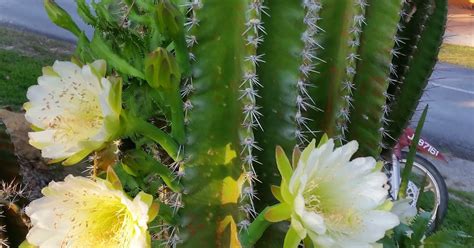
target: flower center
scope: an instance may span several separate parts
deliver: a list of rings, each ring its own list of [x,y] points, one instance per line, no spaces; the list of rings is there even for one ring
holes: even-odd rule
[[[48,124],[49,128],[57,130],[54,137],[56,141],[64,143],[72,142],[70,140],[87,140],[97,134],[97,133],[103,125],[104,117],[100,105],[98,97],[89,88],[77,86],[71,90],[70,89],[66,95],[63,90],[60,94],[53,93],[50,95],[56,95],[56,99],[53,104],[53,108],[62,110],[55,117],[50,120]],[[49,106],[49,101],[46,106]]]
[[[313,180],[307,184],[303,193],[303,197],[305,201],[305,208],[307,211],[311,211],[324,216],[325,222],[327,224],[329,231],[348,234],[356,231],[362,222],[358,212],[354,210],[352,206],[345,199],[345,192],[337,192],[337,186],[334,190],[334,183],[317,182]]]
[[[85,207],[78,211],[82,212],[69,220],[72,222],[72,228],[66,240],[72,241],[69,247],[116,247],[125,248],[130,242],[130,238],[133,237],[134,229],[134,223],[132,215],[126,206],[119,199],[111,198],[102,198],[90,199],[81,203]],[[77,217],[82,215],[83,218]]]

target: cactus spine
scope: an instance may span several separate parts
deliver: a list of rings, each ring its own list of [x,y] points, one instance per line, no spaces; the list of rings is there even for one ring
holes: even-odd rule
[[[428,4],[421,1],[345,0],[336,2],[332,0],[158,0],[118,1],[119,15],[107,12],[114,7],[107,1],[93,3],[94,15],[84,0],[77,0],[79,12],[84,20],[96,29],[94,38],[90,41],[71,24],[57,23],[76,34],[79,39],[76,56],[85,63],[97,58],[106,59],[112,72],[124,77],[124,105],[129,113],[154,122],[179,148],[167,155],[160,149],[152,154],[153,142],[130,135],[137,151],[124,151],[126,158],[144,152],[150,160],[152,155],[161,154],[154,166],[160,168],[162,196],[164,210],[174,206],[163,219],[167,224],[155,238],[169,246],[193,247],[197,244],[220,247],[235,247],[240,245],[238,234],[245,233],[256,214],[275,202],[269,185],[277,185],[281,180],[274,162],[274,149],[278,144],[288,151],[326,133],[344,143],[349,140],[359,140],[359,155],[380,156],[382,145],[389,149],[414,110],[433,66],[444,28],[446,0],[430,0]],[[174,75],[182,75],[180,94],[172,79],[163,87],[152,80],[158,76],[157,54],[163,54],[170,69],[164,71]],[[272,247],[281,243],[285,226],[280,224],[269,228],[258,247]],[[413,5],[428,5],[432,7],[419,8],[411,19],[407,17]]]

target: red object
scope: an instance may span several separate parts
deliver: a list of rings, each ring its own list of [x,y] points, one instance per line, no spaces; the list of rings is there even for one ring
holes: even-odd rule
[[[417,147],[417,151],[423,154],[425,154],[433,157],[439,160],[443,161],[448,162],[442,153],[429,143],[424,138],[420,137]],[[415,131],[411,128],[406,128],[403,133],[394,149],[395,154],[397,157],[401,157],[401,150],[406,147],[409,147],[415,135]]]

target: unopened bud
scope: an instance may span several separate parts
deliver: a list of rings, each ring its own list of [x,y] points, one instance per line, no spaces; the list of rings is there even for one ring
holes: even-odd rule
[[[184,18],[177,6],[172,3],[168,0],[163,0],[157,5],[158,25],[161,33],[166,34],[171,38],[174,39],[183,31],[184,27]]]
[[[145,60],[145,77],[150,86],[156,89],[171,89],[178,86],[180,82],[181,78],[181,72],[179,67],[173,55],[165,49],[161,47],[149,54]]]
[[[56,4],[54,0],[44,0],[44,6],[47,13],[51,21],[55,24],[71,32],[78,37],[79,35],[80,37],[81,32],[79,28],[68,13],[58,5]]]

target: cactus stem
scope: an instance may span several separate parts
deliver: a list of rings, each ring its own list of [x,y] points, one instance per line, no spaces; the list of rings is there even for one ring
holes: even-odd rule
[[[240,130],[241,159],[242,163],[241,165],[245,181],[241,191],[240,200],[245,208],[240,207],[239,210],[243,211],[244,217],[238,222],[237,226],[240,232],[247,229],[250,224],[249,218],[253,218],[255,210],[253,201],[256,197],[256,191],[254,188],[255,181],[258,181],[253,164],[261,164],[253,153],[254,149],[261,151],[262,150],[255,142],[253,129],[258,126],[262,131],[263,129],[259,119],[262,115],[260,112],[260,107],[256,105],[256,99],[260,98],[257,87],[262,88],[255,70],[261,63],[265,63],[264,59],[265,54],[257,54],[257,47],[263,42],[263,38],[260,33],[266,34],[261,18],[263,14],[268,14],[262,0],[256,0],[250,2],[247,8],[245,30],[242,35],[245,41],[244,57],[242,82],[239,87],[241,95],[238,100],[241,102],[244,115],[242,122],[243,129]]]
[[[316,106],[315,100],[311,96],[308,91],[309,83],[307,83],[310,76],[315,73],[320,73],[315,68],[315,60],[322,62],[325,62],[315,55],[317,49],[323,49],[323,47],[316,41],[315,36],[318,32],[325,32],[317,24],[320,19],[319,12],[321,8],[320,2],[315,0],[304,0],[303,5],[305,9],[305,15],[303,21],[306,27],[305,31],[302,34],[301,39],[304,44],[304,48],[301,54],[302,59],[302,63],[299,68],[300,74],[297,84],[297,88],[298,94],[296,99],[297,111],[295,116],[295,120],[298,128],[295,132],[295,136],[302,146],[310,140],[305,135],[310,133],[313,137],[315,132],[309,127],[308,122],[312,121],[310,118],[304,117],[302,112],[305,112],[309,109],[320,111]]]
[[[359,0],[354,3],[356,8],[349,32],[351,37],[348,43],[350,51],[349,55],[346,58],[347,64],[345,77],[343,78],[342,89],[343,102],[339,113],[337,117],[336,126],[338,133],[336,136],[339,142],[342,143],[346,141],[345,137],[348,130],[348,124],[350,116],[350,109],[354,107],[352,103],[353,99],[352,95],[354,86],[352,82],[356,73],[356,69],[355,69],[357,62],[361,60],[360,56],[357,54],[357,50],[360,44],[360,35],[361,35],[363,26],[366,25],[365,16],[365,9],[368,5],[367,0]]]

